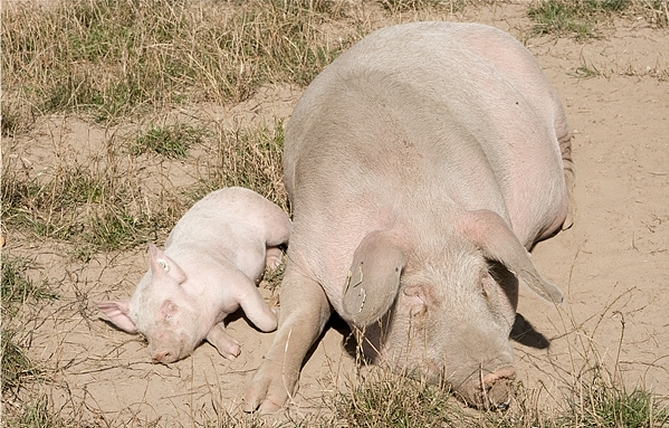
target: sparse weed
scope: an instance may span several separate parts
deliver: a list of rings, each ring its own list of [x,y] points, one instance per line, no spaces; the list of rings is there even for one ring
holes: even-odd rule
[[[287,196],[284,189],[282,172],[283,134],[283,124],[279,122],[272,128],[266,126],[238,131],[223,131],[218,133],[218,144],[216,148],[216,161],[203,182],[204,185],[197,196],[203,196],[202,189],[209,191],[220,187],[239,186],[251,189],[273,201],[283,208],[287,209]]]
[[[386,11],[394,15],[395,14],[406,12],[413,12],[421,10],[432,10],[445,9],[452,13],[462,10],[466,3],[465,1],[451,0],[410,0],[406,1],[402,0],[381,0],[379,2]]]
[[[581,57],[581,65],[572,72],[568,73],[570,76],[580,78],[589,78],[601,76],[603,74],[592,64],[588,64],[585,58]]]
[[[27,260],[14,257],[3,254],[2,265],[1,291],[2,305],[2,311],[4,315],[12,315],[16,313],[18,306],[26,302],[35,301],[46,299],[50,300],[57,299],[58,295],[49,289],[45,284],[35,285],[26,273],[30,265]]]
[[[53,300],[58,298],[57,294],[47,288],[45,284],[35,285],[27,275],[30,264],[27,260],[3,254],[2,267],[1,290],[3,320],[0,339],[1,343],[2,386],[3,392],[8,389],[14,389],[18,387],[23,377],[36,374],[40,371],[31,363],[22,346],[18,344],[17,332],[7,325],[10,318],[18,313],[21,305],[28,303],[33,303],[44,299]]]
[[[339,395],[336,407],[339,416],[344,419],[349,427],[432,427],[436,426],[453,427],[512,428],[564,428],[581,427],[604,428],[669,428],[669,410],[658,403],[655,397],[647,391],[637,388],[629,393],[621,383],[612,381],[608,373],[600,365],[589,368],[589,377],[574,385],[567,399],[569,406],[560,412],[549,414],[537,406],[536,397],[520,383],[516,384],[515,398],[507,411],[495,411],[479,412],[468,409],[452,397],[448,389],[387,372],[377,371]]]
[[[38,236],[75,243],[77,256],[86,260],[94,252],[127,249],[164,236],[188,207],[209,192],[222,187],[241,186],[254,190],[285,208],[288,203],[282,181],[281,155],[283,146],[283,126],[279,123],[271,129],[266,126],[236,131],[220,130],[213,134],[213,146],[204,149],[212,153],[205,160],[207,174],[201,178],[198,186],[172,190],[148,201],[140,184],[142,179],[134,169],[121,168],[117,165],[96,164],[88,166],[77,165],[57,166],[35,177],[23,173],[17,158],[6,158],[2,183],[2,214],[6,225],[31,232]],[[135,153],[151,150],[169,158],[185,159],[187,147],[204,139],[204,129],[183,124],[153,129],[134,142]]]
[[[558,36],[569,35],[582,39],[599,37],[596,28],[601,21],[608,18],[614,13],[623,12],[631,3],[624,0],[580,0],[572,1],[548,0],[531,5],[527,10],[527,14],[536,24],[533,29],[533,36],[548,34],[553,34]]]
[[[27,403],[16,412],[12,412],[4,415],[5,424],[4,426],[16,428],[76,428],[84,426],[89,427],[100,426],[96,424],[83,424],[71,419],[65,418],[54,412],[47,396],[34,399]]]
[[[141,204],[131,204],[140,198],[141,189],[134,185],[133,177],[124,177],[122,173],[79,166],[57,167],[40,176],[28,177],[19,173],[19,169],[10,159],[3,168],[2,191],[2,215],[6,225],[30,232],[41,237],[77,243],[81,254],[90,253],[89,247],[95,251],[104,251],[130,248],[146,241],[173,221],[168,210],[149,215]]]
[[[2,391],[17,388],[24,376],[33,375],[40,372],[30,361],[26,355],[24,349],[16,343],[16,332],[3,327],[1,331],[1,349],[2,353],[0,358],[2,367]]]
[[[631,392],[620,382],[615,382],[610,373],[600,366],[595,364],[586,371],[583,378],[575,385],[573,392],[566,400],[569,405],[569,411],[560,418],[564,426],[610,427],[621,428],[657,428],[669,426],[669,411],[658,403],[650,392],[637,387],[633,388]]]
[[[178,124],[159,127],[154,127],[138,138],[130,150],[133,155],[138,155],[150,152],[154,152],[169,159],[182,159],[186,157],[188,149],[193,145],[201,142],[206,131],[187,124]]]

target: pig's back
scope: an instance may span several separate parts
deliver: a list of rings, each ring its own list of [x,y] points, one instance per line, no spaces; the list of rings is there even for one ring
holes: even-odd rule
[[[343,54],[320,74],[304,93],[287,127],[284,160],[286,183],[294,210],[294,226],[291,243],[320,278],[335,276],[338,283],[346,273],[353,251],[364,235],[375,229],[399,228],[413,235],[422,229],[433,229],[462,210],[491,209],[508,221],[525,244],[535,238],[547,211],[556,211],[564,193],[562,169],[555,128],[561,126],[568,132],[560,104],[532,56],[514,39],[501,31],[474,24],[427,23],[392,26],[366,38]]]

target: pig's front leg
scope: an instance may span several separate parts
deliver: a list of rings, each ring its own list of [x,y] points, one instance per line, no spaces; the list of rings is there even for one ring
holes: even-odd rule
[[[271,347],[261,365],[252,380],[244,398],[244,411],[253,411],[257,409],[262,413],[269,413],[278,410],[295,391],[301,367],[308,351],[320,335],[331,313],[331,309],[325,293],[319,284],[291,270],[289,265],[282,283],[280,294],[281,308],[279,327]]]
[[[211,329],[206,337],[206,340],[215,347],[222,356],[230,360],[234,360],[240,353],[240,345],[238,341],[228,334],[225,330],[223,322],[218,323]]]

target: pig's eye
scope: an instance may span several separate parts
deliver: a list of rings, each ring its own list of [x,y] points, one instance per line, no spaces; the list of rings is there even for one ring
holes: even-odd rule
[[[490,279],[489,276],[487,272],[482,272],[479,278],[480,290],[481,295],[488,300],[490,296],[488,292],[486,289],[487,281],[491,280]]]

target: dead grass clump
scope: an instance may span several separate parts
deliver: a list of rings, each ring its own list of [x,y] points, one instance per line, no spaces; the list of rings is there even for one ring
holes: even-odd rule
[[[536,23],[533,28],[533,36],[549,34],[560,36],[569,35],[578,39],[595,38],[601,37],[596,29],[601,22],[608,20],[615,13],[619,13],[625,10],[632,3],[624,0],[583,0],[571,1],[549,0],[533,4],[527,10],[527,15]]]
[[[467,2],[460,0],[380,0],[379,2],[383,8],[393,16],[403,13],[408,12],[427,11],[432,13],[436,12],[447,11],[450,13],[455,13],[464,9]]]
[[[621,382],[616,382],[610,373],[600,366],[595,364],[590,368],[582,379],[572,387],[572,395],[565,397],[569,407],[566,413],[560,418],[563,426],[611,427],[620,428],[659,428],[669,426],[669,409],[659,403],[654,395],[648,391],[638,387],[634,387],[631,391]]]
[[[350,427],[417,427],[454,426],[462,416],[462,412],[458,411],[449,390],[426,382],[412,379],[408,377],[385,372],[374,371],[372,376],[361,380],[359,384],[352,386],[350,391],[341,395],[337,404],[338,413],[345,419]]]
[[[27,276],[26,271],[32,266],[28,260],[7,255],[5,251],[2,258],[2,274],[1,283],[2,311],[3,315],[14,315],[17,311],[19,306],[27,302],[45,300],[50,300],[57,299],[58,295],[48,288],[45,282],[37,285]]]
[[[574,1],[552,0],[535,2],[527,8],[527,15],[535,22],[530,37],[542,35],[569,36],[582,40],[590,38],[600,38],[602,35],[600,31],[602,24],[610,23],[614,16],[622,17],[635,18],[642,16],[652,25],[659,27],[665,27],[669,21],[669,12],[667,6],[667,0],[641,1],[617,0],[578,0]]]
[[[637,1],[633,1],[629,9],[633,16],[643,16],[652,26],[660,28],[666,28],[669,24],[669,0],[639,0]]]
[[[239,186],[249,188],[264,196],[284,209],[288,209],[287,195],[283,183],[283,173],[282,160],[284,135],[283,130],[283,125],[280,121],[273,126],[262,125],[256,128],[231,130],[225,129],[218,129],[215,134],[216,141],[214,146],[210,149],[213,162],[207,166],[207,170],[202,175],[200,185],[194,190],[187,191],[186,195],[194,202],[209,192],[222,187]]]
[[[241,186],[255,190],[286,209],[287,201],[282,179],[283,128],[281,122],[272,128],[265,126],[257,128],[231,130],[223,128],[210,132],[201,127],[178,123],[153,128],[136,138],[132,137],[108,142],[108,150],[96,159],[83,159],[81,163],[62,160],[40,172],[26,168],[20,157],[15,155],[5,156],[2,175],[2,214],[5,226],[24,231],[39,237],[75,243],[77,256],[84,261],[97,252],[129,249],[148,242],[162,240],[190,206],[209,192],[222,187]],[[175,158],[201,171],[185,187],[166,186],[168,171],[159,166],[150,177],[136,159],[150,152],[168,162],[174,162]],[[189,156],[188,149],[195,146],[206,154],[196,159]],[[151,188],[159,185],[163,188],[157,194]]]
[[[1,292],[2,311],[3,319],[1,331],[1,352],[0,357],[2,369],[2,392],[17,389],[25,377],[35,376],[40,373],[40,369],[30,361],[25,351],[25,346],[19,336],[21,326],[12,324],[12,319],[21,309],[26,304],[33,305],[44,300],[48,301],[57,299],[58,295],[48,288],[45,283],[35,284],[27,274],[28,269],[33,267],[28,260],[11,256],[3,252],[2,263]]]
[[[340,396],[336,404],[337,413],[351,428],[384,427],[409,427],[416,428],[440,426],[450,427],[517,428],[568,428],[581,427],[604,428],[660,428],[669,427],[669,410],[660,404],[651,393],[638,387],[629,392],[621,382],[614,382],[608,371],[591,362],[588,378],[567,387],[566,400],[568,404],[561,412],[549,413],[539,405],[537,391],[530,391],[520,383],[516,384],[515,397],[507,411],[476,411],[465,407],[453,397],[448,389],[403,376],[376,370],[373,375],[363,379]]]
[[[159,126],[153,127],[144,134],[137,138],[135,142],[130,149],[130,153],[136,156],[149,152],[153,152],[169,159],[183,159],[187,157],[187,152],[190,147],[201,142],[207,131],[202,128],[196,128],[188,124],[183,123],[179,123],[174,125]]]
[[[144,209],[142,190],[131,177],[119,172],[111,171],[106,166],[57,165],[43,173],[31,177],[24,174],[18,158],[6,157],[7,161],[3,167],[2,188],[2,215],[6,226],[24,230],[40,237],[72,242],[79,244],[82,254],[93,252],[129,248],[147,241],[172,220],[169,212],[155,212]]]
[[[47,5],[31,2],[16,2],[3,6],[2,59],[3,100],[14,100],[2,113],[7,118],[2,132],[7,135],[19,129],[17,118],[22,116],[15,109],[17,105],[29,105],[34,115],[56,112],[90,113],[99,121],[112,121],[140,109],[190,101],[238,102],[247,98],[261,85],[270,82],[287,82],[305,85],[339,53],[348,40],[330,40],[319,30],[321,26],[342,14],[342,4],[322,1],[270,2],[256,1],[232,5],[216,2],[157,1],[153,2],[122,2],[81,0]]]
[[[17,389],[25,376],[31,376],[38,373],[39,369],[32,364],[23,347],[19,345],[16,336],[18,332],[3,327],[1,331],[1,341],[2,387],[2,391]]]

